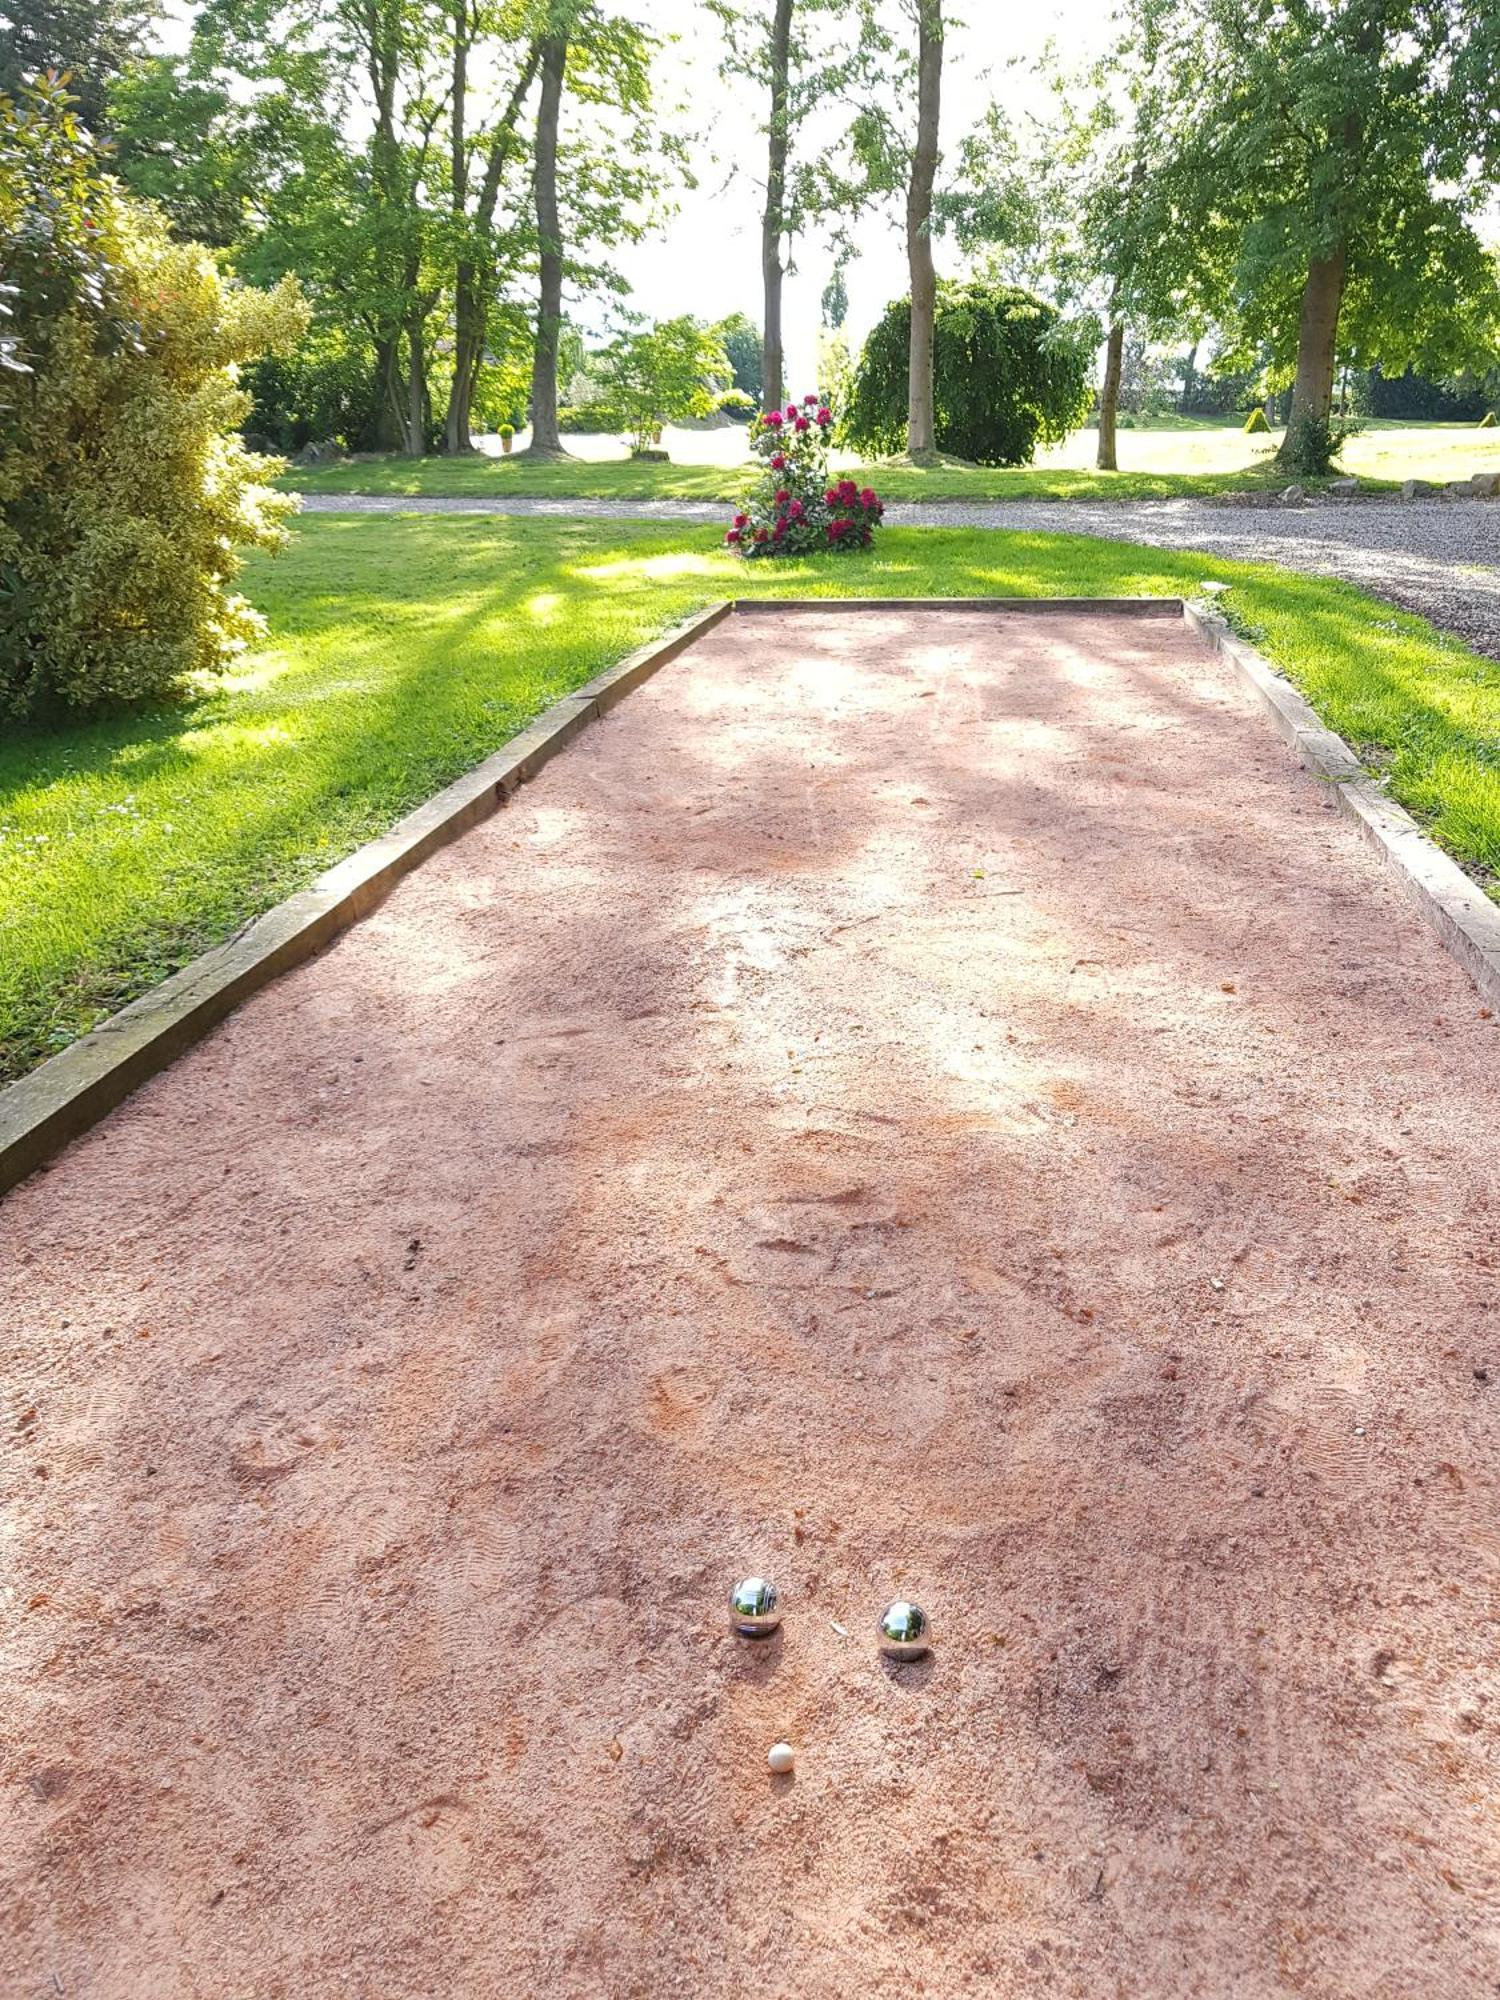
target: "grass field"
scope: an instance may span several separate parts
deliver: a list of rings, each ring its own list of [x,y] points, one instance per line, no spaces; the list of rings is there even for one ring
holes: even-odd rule
[[[1500,874],[1500,668],[1422,623],[1345,586],[1286,572],[1075,537],[888,529],[872,554],[745,568],[721,550],[715,530],[550,519],[332,516],[303,521],[287,554],[255,563],[248,584],[276,636],[226,681],[184,707],[46,733],[12,732],[0,746],[0,1077],[13,1078],[366,839],[515,733],[544,705],[702,603],[726,595],[1019,595],[1195,592],[1207,577],[1232,583],[1228,604],[1339,730],[1389,768],[1392,788],[1466,862]]]
[[[840,470],[853,470],[889,500],[1071,498],[1149,499],[1205,495],[1233,488],[1289,483],[1273,463],[1278,434],[1247,438],[1238,426],[1179,420],[1118,434],[1119,473],[1103,475],[1093,467],[1097,433],[1082,430],[1026,468],[1000,469],[953,465],[928,470],[898,465],[861,465],[850,454],[834,455]],[[522,457],[379,459],[289,474],[283,483],[308,492],[468,497],[513,495],[517,497],[734,500],[747,479],[742,433],[676,431],[666,435],[674,463],[642,466],[630,461],[614,438],[579,437],[567,440],[572,461],[534,463]],[[1500,432],[1455,425],[1403,426],[1374,422],[1344,447],[1343,468],[1380,491],[1413,476],[1442,482],[1500,468]]]

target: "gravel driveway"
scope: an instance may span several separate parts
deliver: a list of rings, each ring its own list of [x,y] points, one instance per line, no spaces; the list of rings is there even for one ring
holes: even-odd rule
[[[893,504],[886,509],[888,524],[925,527],[972,527],[1035,532],[1075,532],[1166,548],[1195,549],[1234,559],[1266,561],[1348,580],[1454,631],[1484,652],[1500,659],[1500,505],[1492,501],[1370,502],[1281,510],[1221,509],[1190,500],[1158,502],[1016,502]],[[304,499],[309,512],[447,512],[614,518],[702,523],[722,521],[728,509],[718,502],[499,498],[453,499],[314,494]]]

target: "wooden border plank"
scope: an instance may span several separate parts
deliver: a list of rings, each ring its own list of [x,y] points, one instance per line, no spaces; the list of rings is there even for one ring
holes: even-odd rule
[[[393,886],[432,853],[490,815],[581,731],[732,611],[726,600],[687,620],[557,702],[502,748],[295,894],[112,1016],[97,1028],[0,1093],[0,1194],[19,1183],[209,1031],[243,999],[320,950],[380,903]]]

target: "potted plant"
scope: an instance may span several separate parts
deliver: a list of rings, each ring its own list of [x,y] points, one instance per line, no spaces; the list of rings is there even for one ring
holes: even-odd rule
[[[501,442],[502,453],[509,456],[512,450],[514,434],[514,426],[508,423],[503,423],[499,428],[498,432]]]

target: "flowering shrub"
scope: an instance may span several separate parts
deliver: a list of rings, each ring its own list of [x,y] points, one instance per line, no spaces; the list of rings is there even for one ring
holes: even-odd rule
[[[816,550],[868,548],[884,507],[871,488],[860,489],[852,479],[829,484],[826,455],[834,418],[828,405],[813,393],[800,403],[768,412],[751,426],[751,446],[763,466],[752,494],[726,534],[726,542],[747,557],[800,554]]]

